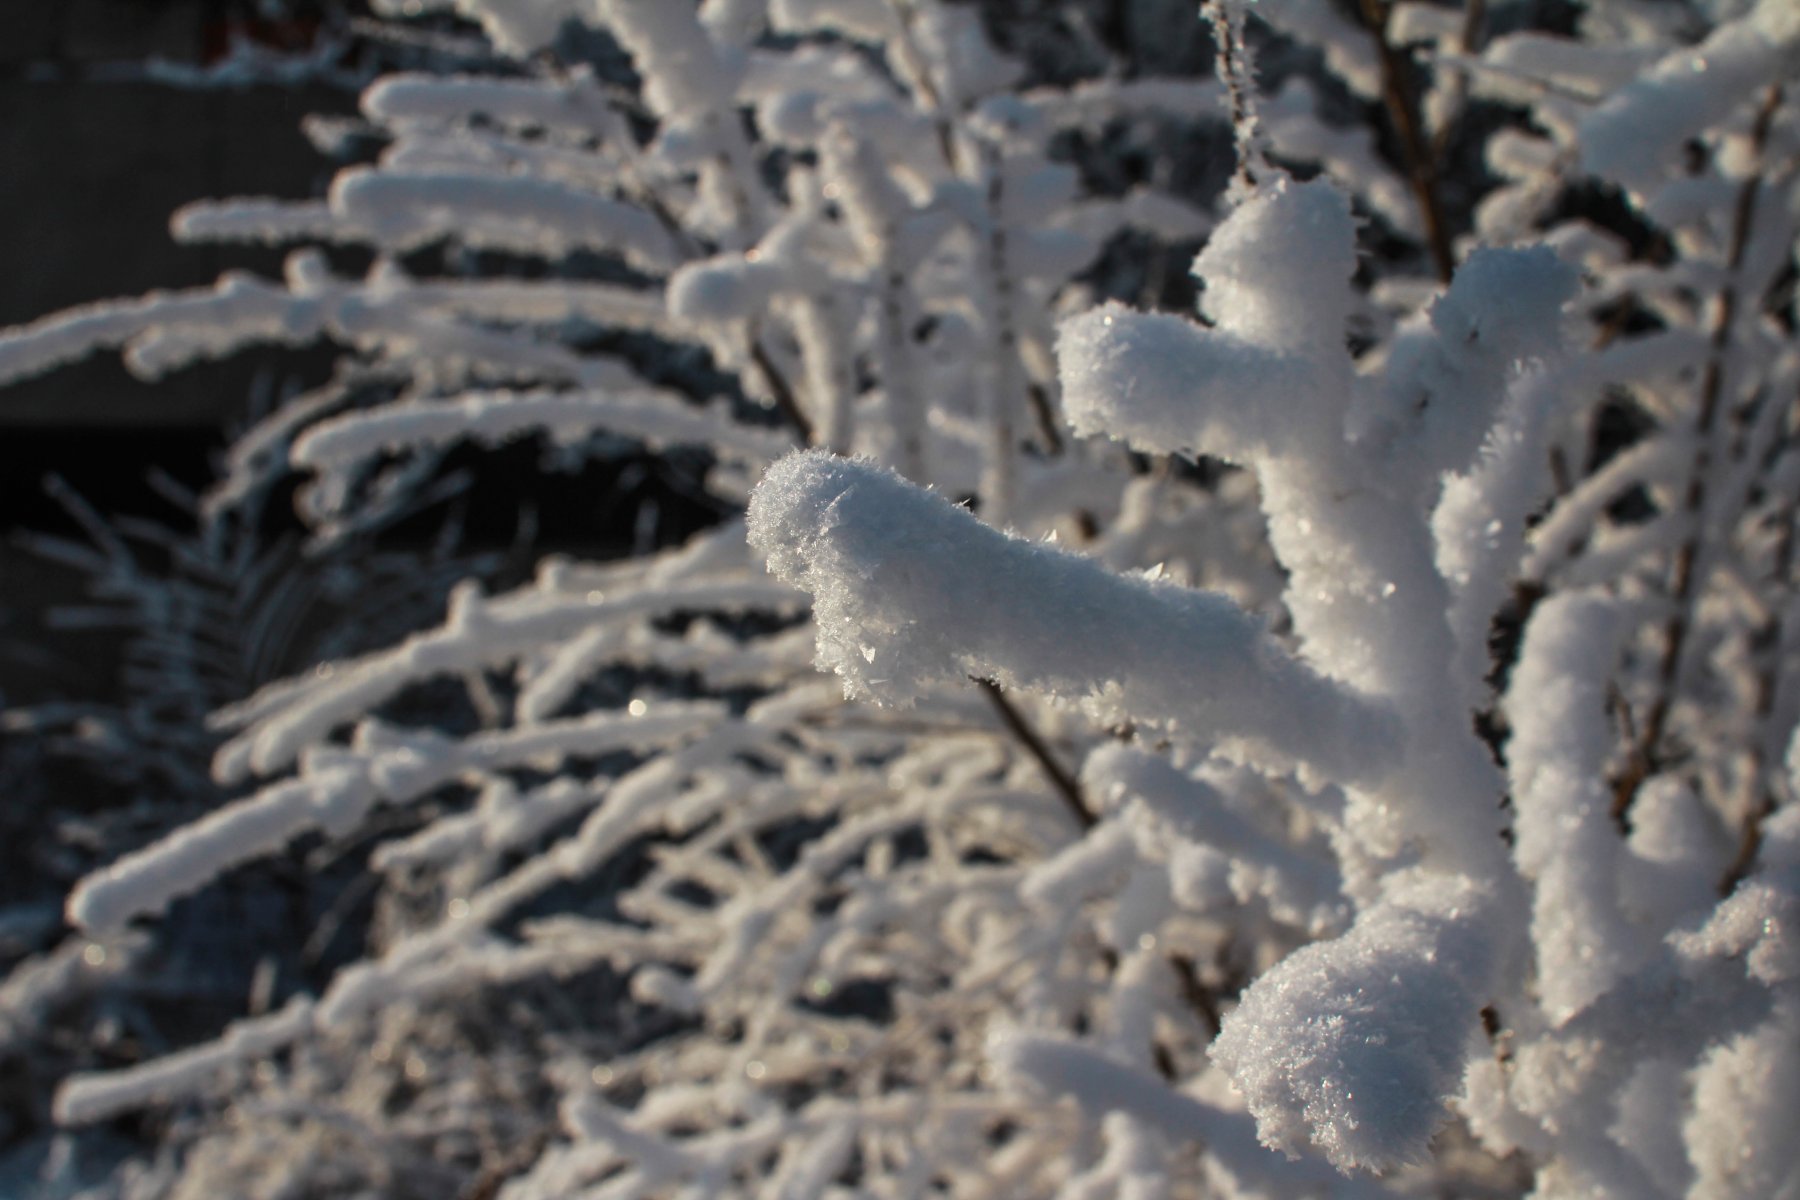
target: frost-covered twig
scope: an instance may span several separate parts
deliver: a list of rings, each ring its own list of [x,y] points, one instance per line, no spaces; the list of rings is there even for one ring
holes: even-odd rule
[[[1401,143],[1407,167],[1407,174],[1422,221],[1428,247],[1439,281],[1450,282],[1456,263],[1438,182],[1439,155],[1426,136],[1408,66],[1390,37],[1391,5],[1385,0],[1359,0],[1361,20],[1375,44],[1381,69],[1383,101]]]
[[[1628,830],[1632,805],[1643,782],[1654,772],[1685,655],[1692,618],[1690,611],[1702,565],[1700,559],[1706,523],[1703,519],[1718,442],[1726,364],[1741,303],[1738,275],[1750,240],[1763,185],[1761,160],[1772,122],[1783,98],[1783,88],[1774,85],[1767,90],[1751,129],[1749,170],[1737,190],[1724,265],[1726,274],[1717,296],[1708,351],[1699,385],[1693,432],[1693,457],[1680,503],[1689,531],[1673,553],[1668,587],[1672,611],[1662,631],[1663,645],[1657,671],[1657,691],[1644,714],[1637,721],[1638,733],[1614,786],[1613,818]]]

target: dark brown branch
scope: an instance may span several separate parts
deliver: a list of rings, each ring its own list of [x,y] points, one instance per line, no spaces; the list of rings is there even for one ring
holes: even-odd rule
[[[699,258],[704,250],[652,188],[641,185],[636,190],[635,195],[646,207],[678,248],[683,258],[689,260]]]
[[[1721,898],[1729,897],[1750,873],[1760,853],[1763,838],[1762,831],[1767,818],[1775,811],[1774,798],[1767,788],[1762,788],[1755,808],[1748,815],[1733,859],[1721,877],[1716,891]]]
[[[458,1200],[494,1200],[512,1177],[538,1160],[550,1140],[547,1134],[539,1133],[527,1138],[510,1154],[496,1158],[490,1154],[488,1164],[482,1172],[473,1179],[459,1195]]]
[[[1212,1037],[1216,1037],[1222,1028],[1222,1017],[1220,997],[1200,979],[1199,969],[1192,957],[1176,954],[1170,956],[1168,960],[1186,1003],[1203,1021]]]
[[[1796,551],[1796,504],[1791,498],[1778,509],[1779,525],[1771,580],[1780,597],[1770,607],[1752,637],[1751,648],[1758,659],[1751,770],[1751,783],[1755,798],[1746,818],[1736,855],[1718,883],[1720,897],[1729,896],[1750,873],[1761,850],[1764,823],[1777,807],[1775,787],[1770,781],[1766,738],[1762,735],[1775,710],[1779,690],[1784,641],[1783,616],[1786,609]],[[1800,398],[1793,411],[1800,411]]]
[[[1548,593],[1543,585],[1534,581],[1522,580],[1515,583],[1511,596],[1492,616],[1487,634],[1489,665],[1485,681],[1492,701],[1474,714],[1474,724],[1477,732],[1487,746],[1496,765],[1504,768],[1507,762],[1506,743],[1510,730],[1501,709],[1504,696],[1523,647],[1524,633],[1538,605]],[[1510,796],[1502,804],[1510,805]]]
[[[1384,102],[1400,140],[1409,181],[1421,217],[1426,239],[1439,279],[1448,284],[1454,272],[1455,260],[1439,193],[1436,157],[1426,142],[1407,65],[1399,49],[1392,44],[1387,33],[1389,6],[1382,0],[1361,0],[1361,16],[1377,47],[1383,83]]]
[[[1031,383],[1027,389],[1027,396],[1048,453],[1053,456],[1061,454],[1065,442],[1057,428],[1057,421],[1046,387],[1037,383]]]
[[[1737,192],[1727,264],[1727,281],[1719,293],[1718,308],[1699,391],[1699,407],[1695,422],[1696,448],[1682,504],[1690,529],[1675,552],[1670,583],[1672,610],[1664,629],[1663,649],[1657,670],[1657,691],[1613,790],[1612,815],[1622,832],[1629,832],[1631,808],[1643,783],[1653,774],[1679,682],[1678,677],[1691,626],[1692,607],[1700,573],[1698,568],[1713,454],[1712,444],[1723,392],[1726,359],[1739,306],[1736,277],[1741,267],[1754,220],[1761,183],[1761,171],[1752,171]],[[1752,150],[1760,157],[1782,96],[1781,86],[1770,87],[1752,129]]]
[[[1079,783],[1057,759],[1047,744],[1006,696],[998,684],[988,679],[975,678],[974,682],[983,690],[1004,724],[1034,758],[1080,827],[1085,830],[1095,827],[1098,819],[1088,805]]]
[[[816,430],[799,403],[794,389],[768,353],[753,327],[747,333],[748,348],[753,362],[767,381],[774,404],[805,446],[816,445]],[[652,187],[639,183],[635,194],[679,247],[683,257],[690,260],[698,257],[704,251]],[[747,198],[740,197],[740,210],[747,208]]]
[[[1466,0],[1463,22],[1459,32],[1460,52],[1471,58],[1479,53],[1485,39],[1487,7],[1486,0]],[[1441,162],[1447,155],[1456,124],[1455,120],[1448,118],[1436,132],[1432,140],[1432,153],[1435,161]],[[1456,70],[1453,77],[1455,85],[1455,107],[1460,108],[1467,96],[1469,71],[1464,68]]]
[[[915,30],[917,15],[911,0],[887,0],[899,21],[900,34],[898,45],[911,64],[910,71],[921,103],[932,116],[940,152],[954,173],[960,171],[960,157],[952,123],[952,116],[926,65],[928,59],[920,47]]]
[[[753,330],[749,335],[749,348],[753,361],[768,383],[776,407],[791,426],[802,443],[808,446],[814,445],[816,433],[814,426],[801,407],[793,388],[771,358]]]

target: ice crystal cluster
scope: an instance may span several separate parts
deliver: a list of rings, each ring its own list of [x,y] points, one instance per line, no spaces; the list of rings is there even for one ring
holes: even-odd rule
[[[1006,11],[926,0],[412,0],[386,7],[460,46],[479,29],[507,69],[389,75],[364,91],[360,121],[311,126],[327,149],[375,143],[319,200],[204,203],[176,215],[182,237],[294,243],[285,278],[99,305],[0,334],[0,376],[19,377],[110,345],[146,374],[261,342],[341,345],[341,382],[287,405],[258,436],[310,480],[302,508],[326,543],[414,500],[452,449],[537,437],[555,457],[697,446],[722,522],[681,545],[605,561],[553,554],[517,589],[460,584],[441,623],[262,690],[218,712],[213,776],[239,797],[85,878],[67,900],[72,940],[17,967],[0,992],[0,1045],[28,1046],[36,1026],[132,1010],[164,916],[269,855],[358,853],[367,883],[329,919],[357,932],[316,989],[282,977],[216,1037],[59,1081],[53,1109],[69,1147],[121,1113],[164,1112],[158,1141],[97,1193],[559,1197],[1266,1197],[1448,1194],[1707,1198],[1800,1196],[1800,864],[1793,521],[1800,490],[1800,358],[1794,292],[1800,213],[1800,12],[1790,3],[1589,3],[1565,32],[1538,29],[1529,6],[1209,4],[1218,68],[1196,80],[1132,76],[1128,61],[1076,82],[996,42]],[[1219,197],[1121,183],[1121,162],[1169,151],[1173,134],[1235,160]],[[1108,289],[1126,263],[1196,248],[1197,312],[1150,310],[1166,288]],[[1097,38],[1093,5],[1065,4],[1065,25]]]

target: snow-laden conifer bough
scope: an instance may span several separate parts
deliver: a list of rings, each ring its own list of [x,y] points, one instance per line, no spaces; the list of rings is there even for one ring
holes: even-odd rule
[[[73,1128],[156,1103],[200,1118],[146,1170],[144,1194],[192,1194],[253,1173],[299,1190],[401,1191],[413,1167],[501,1197],[1162,1197],[1464,1194],[1777,1199],[1799,1188],[1800,904],[1792,526],[1800,479],[1800,356],[1794,337],[1800,18],[1787,2],[1691,7],[1594,0],[1573,36],[1487,30],[1432,7],[1365,5],[1362,25],[1306,0],[1217,5],[1218,81],[1117,78],[1036,89],[966,8],[923,0],[438,0],[417,6],[478,21],[516,75],[400,74],[364,94],[364,121],[387,145],[315,202],[235,201],[184,209],[182,236],[369,246],[376,265],[348,279],[315,247],[295,250],[285,277],[99,306],[0,334],[0,375],[21,376],[106,345],[147,373],[259,341],[336,340],[387,388],[357,404],[329,389],[281,412],[258,435],[313,478],[303,502],[325,539],[407,499],[447,448],[530,435],[580,454],[604,431],[648,447],[709,446],[708,494],[750,512],[677,548],[609,564],[550,558],[518,589],[458,588],[441,625],[262,691],[221,713],[215,775],[247,795],[84,880],[68,907],[109,967],[60,951],[0,988],[0,1028],[17,1031],[61,995],[129,989],[151,918],[240,864],[311,839],[366,838],[381,920],[314,997],[290,988],[210,1042],[62,1083],[57,1112]],[[1229,125],[1239,164],[1218,218],[1151,189],[1089,194],[1114,149],[1163,119]],[[1117,247],[1201,239],[1199,318],[1100,300]],[[643,91],[628,99],[554,49],[565,19],[599,24],[631,55]],[[490,278],[420,262],[442,243],[568,265],[566,278]],[[1257,95],[1255,42],[1309,48],[1341,89],[1300,78]],[[1478,135],[1492,173],[1460,216],[1433,164]],[[708,402],[644,345],[702,347],[736,391]],[[1317,116],[1337,92],[1392,114],[1388,141]],[[409,705],[448,683],[477,720],[434,721]]]

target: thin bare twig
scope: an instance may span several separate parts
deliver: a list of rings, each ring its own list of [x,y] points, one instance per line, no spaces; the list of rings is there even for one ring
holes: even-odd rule
[[[953,171],[960,171],[960,156],[952,122],[954,115],[930,74],[928,59],[918,43],[915,28],[917,13],[911,0],[888,0],[889,7],[893,10],[898,21],[900,35],[895,44],[900,56],[906,60],[908,74],[922,104],[932,116],[941,154]]]
[[[812,422],[800,406],[795,391],[772,359],[756,333],[752,331],[748,336],[751,359],[767,381],[776,407],[792,427],[802,443],[808,446],[815,445],[816,431]]]
[[[1691,528],[1675,552],[1671,573],[1671,614],[1664,628],[1663,651],[1657,668],[1657,691],[1614,786],[1612,815],[1622,832],[1630,831],[1630,810],[1643,783],[1653,774],[1677,688],[1679,671],[1691,627],[1691,611],[1700,573],[1698,567],[1713,453],[1712,441],[1721,406],[1726,360],[1739,306],[1737,282],[1755,215],[1763,175],[1753,170],[1744,180],[1737,194],[1727,264],[1727,281],[1720,291],[1709,351],[1700,386],[1699,407],[1695,422],[1696,448],[1683,500],[1683,510]],[[1782,87],[1771,86],[1756,116],[1751,135],[1753,152],[1760,157],[1782,97]]]
[[[1364,24],[1375,41],[1383,82],[1384,102],[1400,139],[1411,189],[1419,209],[1429,250],[1440,281],[1448,284],[1454,272],[1455,260],[1439,193],[1436,155],[1426,141],[1418,113],[1417,101],[1402,54],[1388,37],[1389,5],[1383,0],[1361,0],[1360,10]]]
[[[1236,143],[1237,156],[1236,175],[1239,186],[1247,193],[1255,188],[1266,171],[1254,91],[1254,74],[1245,37],[1243,11],[1224,0],[1207,0],[1202,10],[1212,26],[1216,49],[1216,73],[1226,88],[1230,119]]]
[[[1078,781],[1057,759],[1048,745],[1006,696],[998,684],[991,679],[973,678],[975,682],[985,693],[1006,727],[1020,742],[1036,761],[1080,827],[1085,830],[1097,825],[1097,818],[1089,806]]]
[[[1785,639],[1784,618],[1796,554],[1796,504],[1791,497],[1778,510],[1779,522],[1772,579],[1781,599],[1769,606],[1768,612],[1752,636],[1752,650],[1758,657],[1754,714],[1757,728],[1752,742],[1750,772],[1754,799],[1746,815],[1737,852],[1719,881],[1717,890],[1721,897],[1730,895],[1752,870],[1762,846],[1764,824],[1777,808],[1776,787],[1770,780],[1767,738],[1761,735],[1774,714],[1779,689]],[[1795,406],[1800,411],[1800,397]]]
[[[1201,979],[1197,964],[1191,956],[1172,954],[1168,960],[1186,1003],[1203,1021],[1211,1036],[1216,1037],[1222,1028],[1221,997]]]
[[[1470,69],[1467,65],[1455,67],[1451,82],[1454,92],[1450,115],[1435,132],[1432,139],[1432,153],[1435,160],[1442,161],[1447,154],[1456,125],[1453,113],[1461,108],[1467,97]],[[1466,0],[1463,22],[1458,35],[1460,57],[1465,62],[1480,51],[1486,29],[1487,0]]]
[[[1057,419],[1047,390],[1042,384],[1034,382],[1027,387],[1027,397],[1045,445],[1046,452],[1053,456],[1060,455],[1064,448],[1064,440],[1057,428]]]

